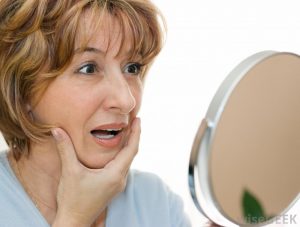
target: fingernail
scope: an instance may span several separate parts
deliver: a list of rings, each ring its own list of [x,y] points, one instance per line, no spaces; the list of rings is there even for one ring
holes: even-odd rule
[[[51,128],[51,132],[53,136],[56,141],[61,141],[63,138],[62,134],[59,132],[59,130],[53,128],[52,130]]]

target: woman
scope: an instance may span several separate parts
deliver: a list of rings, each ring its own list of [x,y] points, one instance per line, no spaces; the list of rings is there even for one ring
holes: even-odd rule
[[[140,121],[136,116],[140,108],[144,80],[149,67],[160,50],[162,43],[162,36],[158,20],[158,11],[149,0],[73,0],[56,1],[51,0],[0,0],[0,75],[1,83],[0,106],[0,129],[9,147],[9,151],[1,154],[0,163],[0,203],[2,207],[0,214],[0,226],[73,226],[139,227],[154,226],[173,227],[191,226],[184,214],[181,200],[174,194],[155,175],[129,170],[130,165],[138,150],[140,131]]]

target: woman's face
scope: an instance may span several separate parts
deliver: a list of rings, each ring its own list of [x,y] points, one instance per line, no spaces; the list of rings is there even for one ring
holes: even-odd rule
[[[127,141],[131,123],[137,114],[140,108],[142,93],[142,83],[140,75],[140,71],[139,58],[133,61],[129,61],[130,43],[125,41],[123,51],[117,56],[122,38],[119,34],[119,25],[109,16],[104,17],[104,24],[95,30],[90,29],[94,25],[87,12],[83,17],[80,23],[78,34],[86,33],[91,36],[86,49],[80,52],[78,49],[82,41],[81,36],[76,37],[75,54],[73,60],[66,70],[51,83],[42,97],[32,110],[34,118],[39,122],[49,124],[54,124],[65,130],[69,135],[75,148],[79,160],[86,166],[92,168],[100,168],[114,158]]]

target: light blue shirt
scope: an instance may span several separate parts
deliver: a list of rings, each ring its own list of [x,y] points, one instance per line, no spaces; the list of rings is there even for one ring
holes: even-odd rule
[[[131,170],[129,174],[126,189],[113,200],[109,206],[106,221],[106,227],[190,227],[191,225],[183,210],[183,204],[179,196],[173,193],[156,175],[135,170]],[[0,227],[49,227],[49,225],[27,194],[16,177],[8,162],[6,153],[0,151]]]

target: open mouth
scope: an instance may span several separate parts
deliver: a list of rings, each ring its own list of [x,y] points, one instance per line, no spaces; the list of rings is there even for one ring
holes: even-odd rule
[[[103,140],[107,140],[112,139],[118,135],[123,131],[123,128],[119,128],[121,129],[104,129],[106,130],[102,129],[92,130],[91,133],[93,136],[99,139]]]

